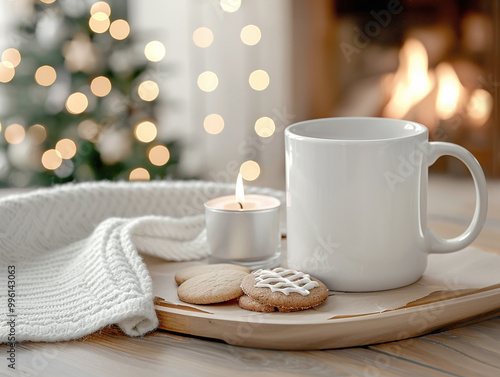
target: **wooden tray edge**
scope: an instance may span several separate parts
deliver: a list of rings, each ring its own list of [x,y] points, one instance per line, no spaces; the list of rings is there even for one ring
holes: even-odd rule
[[[190,312],[187,316],[185,310],[155,305],[160,323],[159,329],[197,336],[222,340],[229,344],[248,347],[287,350],[306,350],[351,347],[400,340],[422,335],[444,328],[457,327],[479,321],[500,314],[500,301],[493,298],[500,298],[500,288],[416,306],[362,316],[341,318],[309,323],[280,322],[267,319],[262,315],[249,316],[247,321],[216,318],[213,314]],[[475,305],[465,305],[473,301]]]

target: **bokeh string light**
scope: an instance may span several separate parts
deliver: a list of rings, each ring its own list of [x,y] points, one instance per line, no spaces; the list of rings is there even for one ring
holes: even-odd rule
[[[224,120],[221,115],[217,114],[211,114],[207,116],[206,116],[204,120],[203,126],[207,133],[214,135],[221,133],[224,128]]]
[[[214,91],[217,87],[219,82],[217,75],[213,72],[210,71],[206,71],[201,73],[198,77],[197,83],[199,88],[203,91],[206,92],[210,92]]]
[[[47,135],[47,131],[45,127],[43,125],[39,124],[35,124],[31,126],[30,126],[26,132],[27,137],[29,138],[31,143],[35,145],[39,145],[43,143],[46,139]]]
[[[251,160],[248,160],[243,163],[240,167],[240,171],[242,175],[243,179],[247,180],[248,181],[253,181],[257,179],[259,177],[260,173],[260,168],[259,164],[255,161]]]
[[[13,48],[8,48],[3,52],[1,57],[2,61],[11,63],[14,68],[18,66],[20,64],[21,60],[21,55],[19,51],[17,49]]]
[[[152,147],[149,151],[148,156],[151,163],[156,166],[162,166],[166,164],[169,160],[170,158],[170,153],[167,147],[163,145],[157,145]]]
[[[129,176],[129,180],[132,181],[145,181],[150,180],[150,176],[149,171],[143,168],[135,168],[130,172]]]
[[[108,3],[104,2],[105,1],[101,1],[93,4],[90,10],[91,16],[89,20],[89,26],[92,31],[96,33],[105,33],[109,28],[111,23],[109,18],[111,14],[111,9]]]
[[[254,129],[258,136],[265,138],[267,138],[273,135],[275,131],[275,124],[273,120],[271,118],[267,117],[261,117],[255,122],[255,126]]]
[[[52,67],[48,65],[45,65],[38,68],[35,73],[35,80],[39,85],[44,86],[49,86],[53,84],[57,78],[57,75],[56,70]]]
[[[109,29],[110,34],[114,39],[119,40],[123,40],[129,36],[130,32],[130,27],[127,21],[122,19],[119,19],[112,22]]]
[[[26,132],[23,126],[17,123],[15,123],[7,126],[4,132],[4,137],[6,141],[10,144],[18,144],[22,142],[24,140]]]
[[[147,101],[149,102],[154,100],[158,97],[159,93],[159,87],[157,83],[151,80],[146,80],[139,85],[137,90],[139,96],[142,100]]]
[[[259,43],[261,39],[261,32],[260,28],[255,25],[248,25],[244,27],[243,27],[240,34],[240,37],[243,43],[249,46],[253,46]]]
[[[226,12],[231,13],[233,13],[240,9],[241,5],[241,0],[220,0],[220,5],[222,9]]]
[[[84,94],[80,92],[76,92],[76,93],[71,94],[68,98],[66,102],[66,110],[72,114],[80,114],[84,112],[87,108],[88,106],[88,100],[85,94]]]
[[[156,138],[157,134],[157,129],[154,123],[153,123],[149,121],[144,121],[137,124],[134,131],[134,134],[137,140],[144,143],[148,143],[152,141]]]
[[[77,131],[80,138],[93,142],[97,142],[98,141],[99,131],[100,131],[99,126],[95,121],[88,119],[83,121],[78,125]]]
[[[55,147],[55,150],[59,152],[61,158],[66,159],[70,159],[74,157],[76,153],[77,149],[77,147],[74,141],[70,139],[66,138],[67,139],[62,139],[58,141]]]
[[[90,11],[91,16],[95,15],[95,14],[100,12],[104,13],[107,17],[110,17],[111,13],[111,8],[109,4],[104,1],[100,1],[95,3],[91,6]]]
[[[213,42],[214,38],[213,33],[208,27],[198,27],[193,33],[193,41],[195,45],[201,48],[206,48],[210,46]]]
[[[43,153],[41,160],[42,164],[46,169],[50,170],[54,170],[60,167],[63,161],[62,157],[59,152],[55,149],[49,149]]]
[[[110,20],[108,16],[103,12],[97,12],[90,17],[89,22],[89,26],[90,28],[94,33],[101,34],[106,32],[110,26]]]
[[[11,62],[6,61],[2,61],[1,63],[0,61],[0,82],[3,83],[7,83],[11,81],[14,78],[15,74],[15,69]]]
[[[157,41],[152,41],[148,43],[147,43],[144,50],[144,53],[147,59],[152,62],[157,62],[161,61],[164,57],[166,53],[165,47],[161,42]]]
[[[109,94],[112,88],[111,82],[107,77],[103,76],[98,76],[93,79],[90,85],[90,88],[93,94],[98,97],[104,97]]]
[[[264,90],[269,86],[270,80],[269,76],[267,72],[263,70],[255,70],[250,74],[249,79],[249,83],[252,89],[257,90],[255,91],[260,91]]]

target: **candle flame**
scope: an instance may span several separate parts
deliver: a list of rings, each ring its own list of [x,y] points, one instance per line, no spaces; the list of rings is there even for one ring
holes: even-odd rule
[[[243,209],[243,205],[245,201],[244,189],[242,175],[243,174],[239,173],[237,179],[235,192],[236,200],[242,209]]]

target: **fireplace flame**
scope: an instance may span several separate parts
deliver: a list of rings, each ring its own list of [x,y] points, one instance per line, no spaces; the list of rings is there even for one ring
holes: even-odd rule
[[[439,119],[446,120],[452,118],[457,113],[461,98],[464,90],[454,69],[450,64],[443,62],[436,67],[436,77],[437,75],[438,88],[436,104],[436,113]]]
[[[470,124],[476,127],[480,127],[484,125],[488,120],[492,111],[493,105],[493,98],[491,94],[487,91],[483,89],[478,88],[473,91],[470,97],[466,107],[466,111]]]
[[[446,62],[442,62],[433,70],[428,68],[428,56],[424,45],[416,39],[408,38],[399,52],[399,65],[396,72],[382,77],[381,84],[388,101],[382,112],[382,116],[390,118],[403,119],[408,118],[425,124],[432,129],[439,125],[441,121],[446,121],[458,115],[461,119],[463,116],[471,127],[482,127],[489,119],[493,109],[494,101],[491,93],[483,89],[477,88],[471,91],[467,89],[462,85],[456,72],[452,65]]]
[[[404,44],[399,53],[399,66],[389,85],[391,87],[390,91],[391,95],[389,101],[383,110],[383,116],[393,118],[403,118],[408,112],[413,107],[425,97],[430,92],[434,85],[433,77],[428,73],[428,55],[422,43],[416,39],[410,38]]]

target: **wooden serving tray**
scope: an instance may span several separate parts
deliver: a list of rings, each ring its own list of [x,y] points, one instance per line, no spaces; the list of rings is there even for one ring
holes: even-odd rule
[[[498,278],[499,283],[479,288],[468,288],[439,290],[397,308],[378,312],[347,314],[342,314],[342,306],[355,304],[357,300],[363,302],[372,297],[376,298],[375,302],[389,302],[391,297],[414,294],[419,287],[413,286],[383,292],[355,294],[332,293],[324,305],[306,311],[289,313],[260,313],[243,310],[237,304],[236,300],[216,305],[191,305],[180,302],[176,295],[177,286],[173,277],[176,270],[196,263],[169,263],[155,258],[145,257],[153,280],[154,292],[157,297],[155,305],[160,323],[160,329],[186,334],[222,340],[233,345],[268,349],[299,350],[326,349],[359,346],[399,340],[422,335],[438,330],[460,326],[496,316],[500,314],[500,276],[492,277],[491,282]],[[492,266],[491,259],[479,266],[482,274],[497,274],[497,266],[485,272],[484,265]],[[432,278],[424,275],[420,282],[414,284],[422,286],[437,283]],[[500,256],[495,255],[496,261],[500,264]],[[469,258],[479,258],[469,253]],[[432,274],[432,265],[428,269]]]

